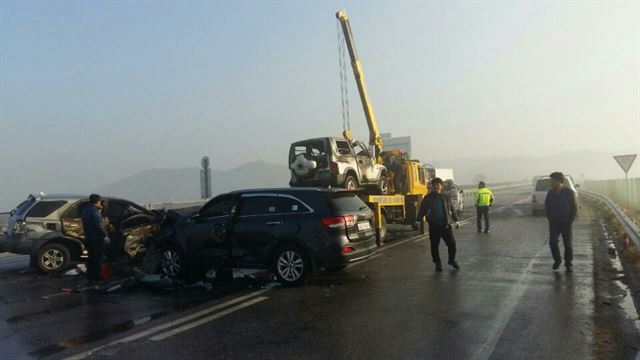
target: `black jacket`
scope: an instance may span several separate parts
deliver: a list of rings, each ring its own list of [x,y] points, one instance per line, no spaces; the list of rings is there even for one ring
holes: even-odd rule
[[[89,203],[82,211],[81,216],[85,235],[85,239],[105,239],[108,235],[101,217],[100,210],[95,206]]]
[[[577,204],[574,191],[567,187],[563,187],[558,193],[554,188],[548,191],[545,201],[545,209],[546,215],[549,221],[560,222],[573,222],[577,215]]]
[[[423,198],[420,206],[417,217],[417,221],[421,221],[426,215],[427,221],[429,221],[429,215],[438,204],[436,196],[439,195],[435,192],[431,192]],[[449,195],[444,193],[439,194],[444,197],[445,211],[445,215],[447,219],[447,225],[449,226],[453,224],[458,221],[457,214],[453,208],[451,199]]]

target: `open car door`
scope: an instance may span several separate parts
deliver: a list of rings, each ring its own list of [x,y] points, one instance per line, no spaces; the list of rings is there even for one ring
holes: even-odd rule
[[[124,252],[131,258],[136,258],[146,252],[149,240],[149,239],[153,237],[159,226],[155,220],[155,216],[147,213],[137,213],[124,219],[121,223],[121,231],[123,238],[123,242]]]

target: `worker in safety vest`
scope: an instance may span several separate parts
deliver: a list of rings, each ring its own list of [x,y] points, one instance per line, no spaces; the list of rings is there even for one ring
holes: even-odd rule
[[[481,181],[478,186],[475,196],[475,204],[477,211],[477,232],[481,232],[481,219],[484,215],[484,226],[485,224],[484,232],[489,234],[489,208],[493,203],[494,200],[492,192],[487,188],[485,182]]]

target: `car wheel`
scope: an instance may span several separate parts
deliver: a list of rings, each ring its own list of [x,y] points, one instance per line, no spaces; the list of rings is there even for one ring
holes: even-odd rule
[[[38,252],[37,265],[39,270],[45,273],[58,273],[64,271],[69,265],[71,257],[69,249],[64,245],[57,243],[52,243],[44,245]]]
[[[185,276],[187,266],[185,257],[182,251],[173,245],[169,245],[161,248],[160,253],[160,268],[163,274],[172,279],[181,278]]]
[[[389,194],[388,193],[389,191],[388,186],[388,182],[386,176],[381,176],[381,177],[378,183],[377,190],[378,194],[383,195]]]
[[[326,271],[331,272],[341,272],[347,269],[347,265],[341,265],[339,266],[329,267],[325,269]]]
[[[296,286],[302,284],[307,279],[311,272],[311,263],[308,254],[301,247],[291,244],[282,247],[273,254],[272,261],[272,268],[280,282],[285,285],[290,286]]]
[[[358,187],[358,183],[356,179],[352,176],[351,175],[347,175],[345,179],[344,186],[345,189],[350,190],[356,190]]]
[[[386,225],[387,227],[387,222],[386,218],[383,214],[381,217],[381,228],[378,230],[376,225],[376,232],[375,230],[376,238],[376,244],[379,248],[380,247],[384,244],[386,238],[387,232]]]

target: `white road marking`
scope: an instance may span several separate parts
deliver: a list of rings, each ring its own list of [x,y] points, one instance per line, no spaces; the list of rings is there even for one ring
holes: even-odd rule
[[[374,259],[379,257],[383,255],[379,253],[377,253],[368,258],[362,260],[348,265],[347,268],[352,268],[356,266],[360,265]]]
[[[170,337],[189,330],[232,313],[260,302],[268,299],[268,297],[261,296],[261,297],[256,298],[232,307],[225,310],[206,317],[196,321],[194,321],[182,326],[160,334],[149,339],[155,341],[160,341]]]
[[[77,360],[82,359],[106,347],[120,343],[127,343],[150,335],[172,327],[192,320],[205,315],[219,310],[234,304],[236,304],[262,294],[272,289],[265,289],[263,290],[257,291],[225,302],[205,309],[184,317],[153,327],[149,329],[112,342],[95,348],[82,353],[65,358],[69,360]]]
[[[543,247],[531,261],[516,284],[512,286],[508,296],[503,304],[500,304],[501,311],[498,313],[490,327],[486,332],[490,336],[484,342],[481,347],[472,358],[474,360],[488,360],[492,354],[497,343],[498,342],[516,307],[520,302],[528,287],[528,283],[534,265],[544,249]]]
[[[386,246],[382,247],[379,251],[381,252],[392,248],[398,246],[402,245],[406,243],[423,237],[427,237],[429,235],[424,234],[420,234],[407,239],[401,241],[396,243],[394,242],[393,244]]]

